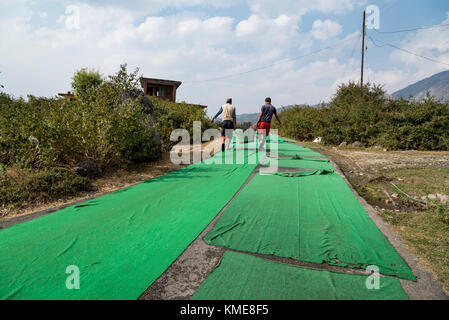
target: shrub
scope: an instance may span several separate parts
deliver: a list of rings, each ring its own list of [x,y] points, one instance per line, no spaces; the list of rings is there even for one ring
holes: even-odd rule
[[[201,121],[201,128],[203,132],[211,127],[210,121],[206,116],[205,110],[201,107],[196,105],[188,104],[184,102],[180,103],[171,102],[163,99],[152,96],[148,96],[151,100],[154,106],[154,111],[158,129],[162,143],[163,151],[169,151],[177,142],[170,141],[170,136],[173,130],[178,129],[186,129],[189,133],[192,140],[193,137],[193,121]]]
[[[2,204],[13,203],[22,204],[35,201],[48,201],[73,194],[88,189],[88,180],[77,176],[69,170],[57,167],[74,167],[77,163],[88,161],[97,163],[103,172],[139,163],[154,161],[161,157],[162,147],[167,151],[176,143],[169,140],[172,130],[180,128],[187,129],[192,137],[193,131],[193,121],[201,121],[203,131],[211,127],[202,107],[185,103],[175,103],[152,97],[154,108],[150,106],[140,87],[140,80],[137,69],[129,74],[125,63],[117,73],[103,80],[97,72],[83,69],[75,73],[73,86],[77,94],[75,99],[51,98],[28,96],[27,100],[0,93],[0,199]],[[22,177],[15,179],[5,173],[12,167],[26,173]]]
[[[385,93],[381,86],[367,84],[362,88],[354,83],[339,86],[337,92],[329,104],[316,108],[298,106],[282,111],[280,115],[283,125],[280,134],[297,140],[309,141],[321,135],[326,144],[337,145],[343,142],[352,143],[359,140],[367,146],[381,145],[392,150],[406,149],[427,150],[449,150],[449,104],[438,101],[429,96],[421,102],[410,101],[402,99],[398,100],[387,98]],[[275,129],[278,123],[274,122]]]
[[[88,94],[89,90],[90,90],[100,85],[103,81],[102,77],[98,71],[94,70],[90,70],[86,68],[82,68],[75,73],[72,79],[72,87],[77,95],[81,95]]]
[[[90,88],[87,94],[81,95],[72,101],[58,98],[40,98],[28,95],[28,101],[21,99],[14,99],[4,94],[0,94],[0,162],[9,166],[17,165],[23,168],[32,168],[39,169],[58,166],[72,166],[81,161],[93,161],[98,163],[103,170],[146,161],[152,161],[160,158],[160,146],[156,138],[156,129],[151,114],[145,113],[141,101],[143,94],[136,98],[123,99],[124,92],[139,91],[137,71],[128,75],[126,65],[122,65],[118,73],[100,84]]]
[[[89,179],[77,175],[68,169],[62,168],[50,168],[45,170],[36,172],[28,172],[18,179],[13,178],[5,173],[0,174],[0,204],[9,205],[22,206],[26,204],[38,202],[46,202],[63,198],[75,195],[80,192],[92,190]]]

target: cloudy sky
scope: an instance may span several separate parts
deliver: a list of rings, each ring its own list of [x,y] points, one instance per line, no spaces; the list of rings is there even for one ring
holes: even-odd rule
[[[131,70],[139,66],[142,76],[183,81],[178,91],[178,100],[207,105],[211,116],[227,97],[233,97],[239,113],[257,112],[265,97],[271,95],[276,106],[306,103],[313,104],[330,99],[339,83],[350,80],[359,81],[360,63],[362,12],[369,4],[380,7],[380,31],[368,30],[367,35],[379,45],[388,43],[440,62],[433,62],[388,46],[377,47],[367,39],[366,80],[382,84],[390,93],[427,76],[449,69],[449,25],[396,33],[387,32],[449,23],[449,2],[445,0],[274,0],[153,0],[131,1],[108,0],[88,1],[25,0],[0,0],[0,84],[6,86],[3,90],[18,97],[27,95],[50,96],[70,90],[71,77],[76,70],[85,67],[99,69],[104,76],[117,71],[120,64],[127,62]]]

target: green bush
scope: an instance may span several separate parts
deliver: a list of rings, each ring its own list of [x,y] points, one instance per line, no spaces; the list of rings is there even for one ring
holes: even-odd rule
[[[367,84],[362,88],[353,82],[339,87],[337,92],[329,104],[317,108],[297,106],[279,113],[283,124],[280,134],[297,140],[309,141],[320,136],[327,144],[336,145],[345,142],[349,144],[358,141],[370,146],[380,145],[391,150],[409,149],[424,150],[449,150],[449,105],[428,97],[421,102],[389,99],[382,88],[376,85]],[[278,123],[274,122],[275,129]]]
[[[0,162],[9,166],[17,165],[23,168],[32,168],[39,169],[58,166],[72,166],[81,161],[93,161],[99,164],[103,170],[159,159],[161,151],[156,136],[156,128],[151,115],[144,112],[141,102],[143,93],[137,98],[124,98],[124,94],[133,91],[139,92],[140,88],[137,71],[128,75],[126,65],[122,65],[118,73],[102,83],[90,88],[87,93],[72,100],[57,98],[39,98],[28,95],[28,101],[13,98],[4,94],[0,94]]]
[[[177,142],[170,141],[170,136],[173,130],[178,129],[186,129],[189,133],[192,140],[193,138],[193,121],[201,121],[201,128],[203,132],[211,127],[210,120],[206,117],[206,112],[202,107],[195,105],[184,103],[186,102],[177,103],[152,96],[148,96],[154,105],[154,111],[158,130],[162,143],[163,151],[170,151]]]
[[[27,173],[22,179],[15,179],[9,176],[4,173],[0,174],[0,202],[4,205],[11,205],[20,206],[31,203],[42,202],[46,202],[60,199],[75,195],[80,192],[92,190],[89,179],[77,175],[68,169],[62,168],[51,168],[41,171]]]
[[[89,161],[97,163],[103,172],[144,162],[149,162],[159,159],[163,150],[169,151],[175,143],[170,140],[170,135],[173,130],[184,127],[193,136],[193,121],[201,121],[203,131],[211,127],[203,108],[185,103],[175,103],[152,97],[153,109],[141,90],[138,69],[129,74],[126,64],[121,66],[117,73],[102,80],[98,73],[83,69],[75,74],[73,85],[76,92],[75,100],[56,97],[48,98],[28,96],[27,100],[0,93],[0,204],[22,204],[35,201],[48,201],[71,195],[88,189],[88,180],[77,176],[68,169],[54,169],[60,167],[70,168],[80,162]],[[5,174],[11,167],[26,173],[21,179],[15,179]]]
[[[449,206],[440,204],[437,206],[436,213],[440,220],[441,221],[446,224],[449,225]]]
[[[95,70],[90,70],[86,68],[82,68],[75,73],[72,79],[72,87],[77,95],[82,96],[80,95],[88,94],[89,90],[90,90],[100,85],[103,81],[101,74]]]

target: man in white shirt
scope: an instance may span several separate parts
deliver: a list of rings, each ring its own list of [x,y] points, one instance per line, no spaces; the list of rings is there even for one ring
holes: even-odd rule
[[[222,119],[222,152],[229,148],[229,145],[233,135],[233,131],[236,127],[236,113],[235,108],[232,104],[232,99],[230,98],[226,100],[226,104],[222,106],[215,116],[212,118],[211,123],[214,123],[215,119],[221,114],[223,114]]]

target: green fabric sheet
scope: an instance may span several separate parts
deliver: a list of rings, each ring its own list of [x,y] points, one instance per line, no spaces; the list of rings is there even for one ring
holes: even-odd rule
[[[277,163],[278,167],[291,168],[297,168],[310,169],[329,170],[333,170],[333,166],[331,164],[328,160],[322,160],[301,158],[300,159],[292,158],[278,158]],[[261,164],[267,165],[270,163],[267,161],[274,161],[270,159],[265,161]],[[275,162],[271,162],[271,166],[275,164]]]
[[[266,154],[257,152],[255,150],[241,149],[234,149],[230,149],[223,152],[218,152],[215,156],[210,158],[203,161],[204,164],[259,164],[261,160],[263,160]]]
[[[324,263],[353,268],[365,268],[371,265],[378,266],[382,274],[393,275],[406,279],[416,280],[410,269],[389,242],[379,230],[342,178],[335,173],[327,174],[304,175],[299,177],[287,177],[279,175],[256,175],[229,206],[213,229],[206,235],[205,240],[208,244],[227,247],[236,250],[285,257],[315,263]]]
[[[278,154],[281,155],[285,155],[296,156],[294,155],[309,157],[319,157],[326,158],[323,155],[311,149],[293,144],[287,143],[279,143],[278,146]]]
[[[0,299],[136,299],[152,284],[201,232],[236,193],[257,165],[208,165],[200,163],[124,190],[107,195],[0,231]],[[80,268],[80,290],[70,290],[66,289],[66,268],[72,264]]]
[[[334,172],[334,170],[317,170],[313,171],[309,171],[289,172],[274,172],[269,174],[274,175],[275,175],[283,177],[292,177],[290,178],[309,176],[318,175],[322,175],[333,174]]]
[[[326,158],[325,156],[321,154],[310,149],[298,150],[293,150],[287,151],[289,150],[284,150],[280,148],[279,152],[278,153],[279,155],[288,156],[294,156],[309,157],[313,157]]]
[[[292,141],[282,138],[276,135],[271,134],[269,135],[268,135],[266,140],[267,142],[276,141],[279,143],[293,143]]]
[[[310,269],[277,263],[245,254],[227,251],[219,265],[213,270],[193,295],[192,300],[405,300],[409,299],[397,278],[379,277],[379,289],[368,289],[366,284],[368,276],[344,274]]]

